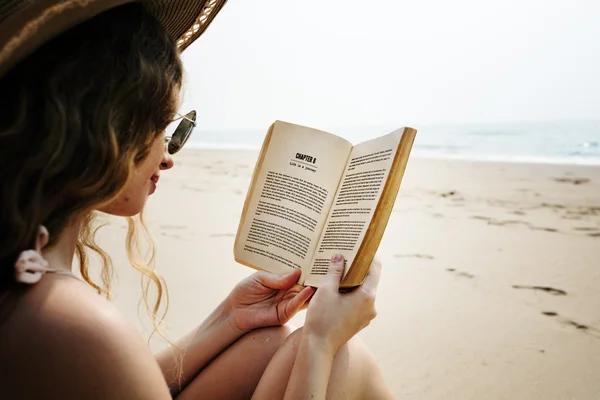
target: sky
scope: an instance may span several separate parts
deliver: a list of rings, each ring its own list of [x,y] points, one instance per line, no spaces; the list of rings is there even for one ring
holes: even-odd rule
[[[201,129],[223,130],[236,129],[265,129],[277,119],[318,128],[364,126],[417,126],[421,124],[476,123],[589,119],[600,119],[600,1],[592,0],[362,0],[320,0],[311,2],[296,0],[229,0],[206,32],[183,55],[186,79],[181,110],[197,109]]]

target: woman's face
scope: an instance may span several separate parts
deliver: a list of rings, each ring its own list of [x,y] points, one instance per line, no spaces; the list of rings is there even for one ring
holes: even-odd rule
[[[123,189],[116,198],[109,203],[101,207],[99,211],[118,216],[133,216],[141,212],[149,195],[153,194],[156,189],[160,175],[160,171],[172,168],[174,164],[171,156],[166,150],[164,133],[156,138],[150,149],[148,156],[140,163],[135,168],[131,176]]]

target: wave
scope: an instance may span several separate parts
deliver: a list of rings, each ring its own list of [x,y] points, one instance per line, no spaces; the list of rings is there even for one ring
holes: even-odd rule
[[[600,122],[594,123],[584,121],[558,124],[549,122],[477,125],[417,126],[419,133],[414,144],[413,154],[425,157],[446,158],[472,160],[506,161],[571,164],[600,164]],[[209,130],[191,138],[187,146],[198,149],[243,150],[259,151],[265,134],[256,131],[246,130],[219,132]],[[350,127],[343,136],[356,144],[387,132],[383,129]]]
[[[471,148],[470,146],[452,145],[441,145],[427,144],[423,144],[415,143],[414,146],[415,149],[434,150],[454,151],[461,150],[466,150]]]
[[[249,150],[256,151],[260,150],[261,146],[260,145],[239,143],[230,143],[208,142],[197,142],[189,141],[185,147],[191,149],[214,150]]]
[[[504,130],[498,131],[491,131],[484,130],[480,131],[469,131],[465,132],[466,135],[471,136],[485,136],[483,137],[499,136],[503,137],[510,136],[512,137],[521,135],[525,132],[519,131],[508,131]]]
[[[486,155],[472,154],[440,154],[424,153],[416,151],[411,154],[411,157],[429,159],[456,160],[466,161],[489,162],[514,163],[533,164],[568,165],[600,166],[600,158],[572,157],[563,157],[523,156]]]

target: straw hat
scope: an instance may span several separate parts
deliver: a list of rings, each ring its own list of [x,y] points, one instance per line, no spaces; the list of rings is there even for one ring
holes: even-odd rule
[[[72,27],[109,9],[136,0],[0,0],[0,78],[9,71],[14,65],[51,39],[66,31]],[[141,0],[175,40],[180,50],[184,50],[204,32],[227,0]]]

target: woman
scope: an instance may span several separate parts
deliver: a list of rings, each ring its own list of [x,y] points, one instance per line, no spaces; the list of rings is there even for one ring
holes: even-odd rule
[[[194,114],[181,117],[176,113],[183,74],[178,52],[200,35],[224,2],[159,1],[118,5],[124,1],[106,0],[38,1],[11,1],[0,9],[0,52],[0,181],[2,186],[0,216],[0,388],[1,398],[147,399],[186,398],[230,399],[391,398],[371,355],[352,337],[375,317],[373,305],[381,265],[375,262],[363,287],[349,294],[339,294],[338,288],[343,262],[340,256],[333,259],[328,284],[317,290],[296,286],[300,271],[281,276],[260,271],[239,283],[213,313],[192,332],[175,343],[175,348],[153,356],[134,327],[101,294],[105,288],[92,282],[87,271],[85,246],[105,256],[105,269],[109,258],[94,244],[90,224],[95,211],[127,217],[140,214],[161,173],[174,167],[171,155],[179,150],[187,138],[165,139],[165,127],[180,118],[187,137]],[[292,333],[284,324],[311,299],[304,328]],[[74,255],[78,256],[82,276],[93,288],[70,273]],[[150,268],[134,264],[162,290],[161,280]],[[106,286],[110,274],[103,270]]]

